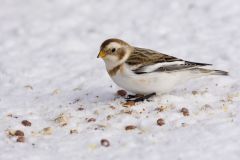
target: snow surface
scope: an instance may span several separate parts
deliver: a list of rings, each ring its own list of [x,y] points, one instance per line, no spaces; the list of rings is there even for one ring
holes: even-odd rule
[[[62,160],[89,159],[93,160],[120,159],[129,159],[133,160],[144,159],[169,159],[200,160],[206,159],[231,160],[240,159],[240,70],[239,64],[240,54],[240,0],[234,0],[181,0],[156,0],[140,1],[98,0],[31,0],[1,0],[0,11],[0,137],[0,160]],[[128,108],[121,106],[124,99],[116,96],[116,92],[119,88],[112,82],[106,72],[103,61],[96,58],[101,42],[110,37],[120,38],[136,46],[149,48],[189,60],[214,64],[215,68],[229,71],[231,75],[227,77],[215,77],[203,78],[189,82],[170,93],[160,97],[156,97],[150,102],[139,103],[135,106]],[[22,130],[25,134],[25,143],[16,143],[16,137],[8,136],[8,130]],[[67,124],[62,126],[55,119],[62,113]],[[183,106],[190,111],[190,116],[184,116],[179,111]],[[21,120],[29,120],[33,125],[27,128],[21,124]],[[107,139],[110,143],[110,147],[105,147],[100,144],[101,139]],[[162,118],[166,121],[164,126],[158,126],[156,122],[158,118]],[[52,130],[47,136],[41,130],[50,126]],[[126,125],[136,125],[136,129],[125,131]],[[165,107],[162,112],[158,112],[156,108],[161,106]],[[88,122],[89,118],[95,118],[96,121]],[[70,135],[70,130],[74,130],[78,132]]]

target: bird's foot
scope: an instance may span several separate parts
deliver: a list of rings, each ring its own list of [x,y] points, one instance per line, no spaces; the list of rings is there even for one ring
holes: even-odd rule
[[[150,99],[151,97],[156,95],[156,93],[150,93],[152,94],[144,95],[138,95],[140,94],[134,95],[128,95],[127,98],[124,99],[127,101],[128,103],[128,101],[141,102],[145,100],[149,101],[149,97]]]
[[[144,95],[137,94],[135,95],[126,95],[128,96],[124,99],[128,100],[136,98],[143,97]]]

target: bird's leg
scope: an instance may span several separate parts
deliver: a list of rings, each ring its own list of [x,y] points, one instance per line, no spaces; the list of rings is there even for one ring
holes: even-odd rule
[[[136,98],[136,95],[126,95],[128,96],[124,99],[128,100],[134,98]]]
[[[141,102],[145,100],[147,100],[153,96],[157,95],[155,94],[157,93],[152,93],[147,95],[146,95],[142,97],[137,98],[133,101],[136,102]]]
[[[133,97],[136,99],[131,98],[125,99],[128,101],[141,102],[145,100],[147,100],[153,96],[157,95],[155,94],[157,93],[152,93],[144,96],[142,96],[138,97],[140,96],[136,97],[137,96]]]
[[[132,99],[136,98],[134,99],[145,96],[143,95],[138,94],[134,95],[127,95],[127,98],[126,96],[125,100],[130,101],[132,100],[130,99]]]

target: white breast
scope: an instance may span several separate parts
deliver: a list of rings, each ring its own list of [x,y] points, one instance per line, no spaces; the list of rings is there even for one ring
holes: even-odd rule
[[[169,92],[170,90],[174,89],[175,85],[176,85],[185,81],[191,77],[189,72],[188,71],[176,72],[169,73],[163,72],[158,72],[143,74],[135,74],[130,70],[126,64],[124,64],[122,68],[115,75],[111,77],[114,82],[120,87],[131,92],[138,94],[147,94],[154,93],[154,92],[158,94]]]

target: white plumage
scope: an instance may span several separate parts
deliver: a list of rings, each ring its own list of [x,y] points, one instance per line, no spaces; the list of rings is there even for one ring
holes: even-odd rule
[[[184,70],[176,72],[155,72],[144,74],[136,74],[130,70],[128,65],[124,64],[120,70],[113,76],[111,76],[112,80],[120,87],[134,93],[139,94],[148,94],[155,93],[159,95],[168,92],[172,90],[178,85],[183,83],[190,79],[200,77],[204,75],[204,73],[197,73],[193,71],[189,70]]]

